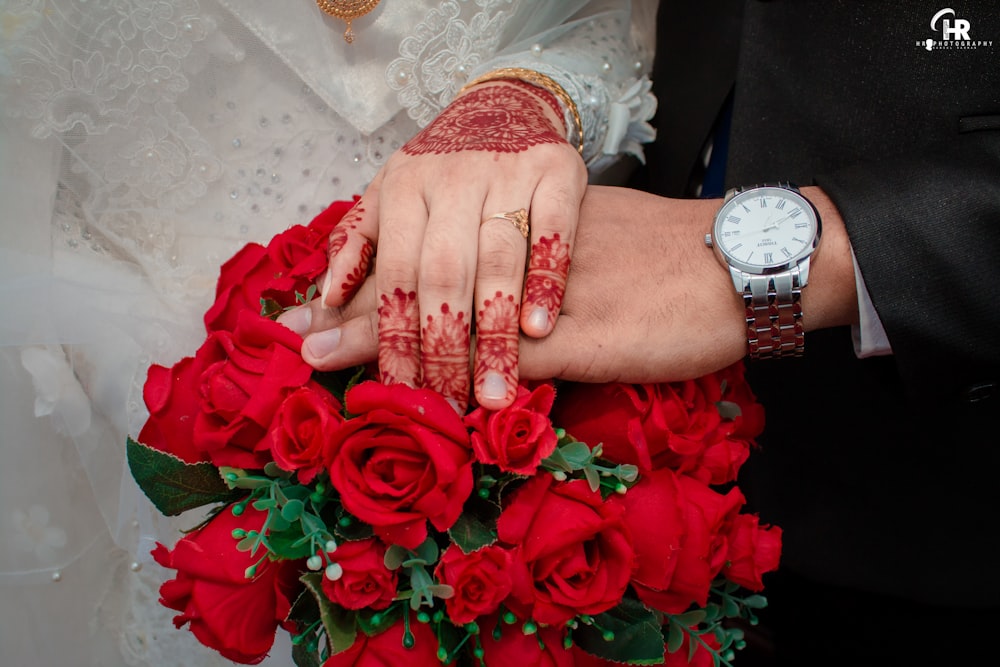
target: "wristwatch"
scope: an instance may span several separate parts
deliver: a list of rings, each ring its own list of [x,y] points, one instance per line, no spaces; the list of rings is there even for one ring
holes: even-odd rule
[[[729,189],[715,218],[711,233],[705,236],[705,244],[714,248],[722,262],[729,268],[736,291],[744,298],[749,355],[752,359],[802,355],[804,347],[800,292],[808,283],[810,258],[818,246],[821,235],[821,219],[814,205],[791,183],[776,183]]]

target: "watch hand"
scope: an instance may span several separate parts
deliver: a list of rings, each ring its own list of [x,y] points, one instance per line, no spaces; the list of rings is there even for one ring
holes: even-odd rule
[[[773,222],[769,220],[766,224],[762,231],[767,231],[771,229],[777,229],[780,225],[783,222],[791,217],[790,215],[786,215]]]

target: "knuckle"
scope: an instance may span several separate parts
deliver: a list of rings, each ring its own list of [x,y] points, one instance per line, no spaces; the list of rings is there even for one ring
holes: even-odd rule
[[[421,260],[418,281],[421,288],[428,288],[432,290],[453,291],[464,289],[469,281],[469,270],[456,251],[436,252]]]
[[[398,288],[409,291],[415,288],[417,282],[416,275],[413,269],[403,261],[387,261],[384,257],[379,260],[376,283],[381,292],[391,292],[394,288]]]
[[[479,256],[476,272],[478,278],[496,279],[501,278],[514,278],[524,269],[525,259],[525,242],[516,232],[512,233],[502,229],[497,230],[495,225],[489,224],[494,229],[487,232],[484,225],[484,238]]]

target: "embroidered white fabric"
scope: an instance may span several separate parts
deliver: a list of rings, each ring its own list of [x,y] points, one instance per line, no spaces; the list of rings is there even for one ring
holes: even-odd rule
[[[445,0],[383,0],[371,14],[354,22],[355,43],[342,41],[343,24],[322,14],[311,0],[0,0],[0,304],[0,536],[0,643],[4,664],[80,666],[230,664],[171,623],[174,613],[157,603],[159,584],[170,576],[148,556],[156,539],[171,543],[200,517],[161,518],[132,483],[123,458],[125,437],[137,433],[145,417],[140,391],[149,363],[172,364],[202,341],[201,315],[211,302],[219,265],[248,240],[264,241],[291,224],[307,222],[330,201],[361,192],[390,154],[437,114],[472,75],[501,66],[528,66],[555,77],[575,99],[585,124],[588,164],[594,175],[624,152],[640,156],[654,104],[643,75],[652,63],[653,0]],[[282,634],[266,665],[291,664],[287,641]]]

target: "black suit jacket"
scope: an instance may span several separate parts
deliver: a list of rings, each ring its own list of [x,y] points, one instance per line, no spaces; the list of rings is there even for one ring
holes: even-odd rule
[[[1000,505],[1000,301],[1000,16],[994,0],[946,4],[969,23],[970,38],[993,44],[956,43],[928,51],[922,43],[942,36],[931,29],[931,18],[943,7],[939,1],[894,2],[705,0],[699,4],[662,2],[654,87],[659,97],[658,136],[643,174],[648,190],[670,196],[688,196],[690,176],[722,102],[735,85],[726,185],[782,180],[823,186],[843,215],[863,278],[892,345],[893,356],[857,360],[848,328],[808,333],[804,359],[750,363],[750,381],[767,410],[767,429],[741,480],[755,511],[785,529],[783,568],[828,583],[938,602],[997,606],[1000,592],[995,545]]]

